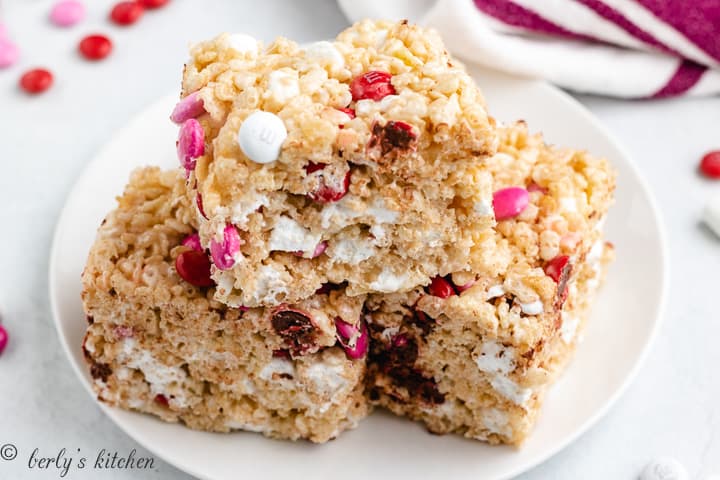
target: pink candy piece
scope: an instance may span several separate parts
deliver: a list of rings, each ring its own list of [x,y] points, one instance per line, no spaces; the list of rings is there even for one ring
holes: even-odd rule
[[[309,258],[313,259],[318,257],[324,253],[327,248],[328,244],[326,241],[321,241],[323,242],[318,243],[313,252],[311,257]],[[305,252],[301,251],[297,251],[293,254],[299,257],[303,257],[305,253]]]
[[[351,324],[344,321],[338,317],[335,320],[336,330],[342,341],[346,341],[356,335],[357,335],[358,331],[357,327]]]
[[[196,251],[202,252],[203,250],[198,233],[194,233],[187,236],[182,240],[181,244]]]
[[[328,244],[326,241],[321,241],[316,247],[313,253],[311,258],[316,258],[323,254],[327,248]]]
[[[0,23],[0,39],[6,38],[7,36],[7,32],[6,28],[4,24]]]
[[[193,92],[179,101],[175,107],[170,117],[170,118],[174,123],[181,124],[187,120],[195,118],[205,112],[203,102],[198,92]]]
[[[50,13],[50,19],[56,26],[66,27],[74,25],[83,19],[85,15],[85,8],[83,4],[76,0],[64,0],[56,3],[53,7]]]
[[[241,241],[240,236],[236,228],[232,225],[226,225],[223,232],[223,241],[221,242],[212,239],[210,245],[210,250],[214,265],[221,270],[229,270],[235,263],[235,256],[240,250]]]
[[[186,170],[191,171],[196,167],[196,159],[204,154],[205,147],[204,140],[204,130],[197,120],[193,119],[188,119],[182,125],[180,129],[177,144],[177,152],[180,163]]]
[[[11,41],[5,38],[0,37],[0,68],[6,68],[16,63],[19,57],[19,50],[17,46]]]
[[[0,324],[0,353],[1,355],[7,345],[8,341],[8,334],[6,330],[3,325]]]
[[[509,187],[495,192],[493,196],[493,206],[496,220],[500,221],[514,217],[520,214],[527,206],[529,202],[529,195],[526,189],[519,187]]]
[[[201,194],[198,192],[196,195],[196,203],[198,210],[205,220],[209,219],[204,210],[203,202]]]
[[[338,339],[346,354],[351,359],[358,359],[363,357],[366,353],[368,349],[368,338],[369,338],[367,326],[365,321],[361,321],[360,329],[354,325],[349,324],[338,317],[335,321]]]
[[[460,293],[466,290],[467,290],[476,284],[477,280],[471,280],[471,281],[463,285],[457,285],[455,286],[456,290]]]
[[[131,327],[121,325],[117,325],[113,330],[115,337],[119,339],[128,338],[132,338],[134,335],[134,329]]]

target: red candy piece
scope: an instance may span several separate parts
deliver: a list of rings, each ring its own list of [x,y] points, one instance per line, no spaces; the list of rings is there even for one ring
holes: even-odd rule
[[[327,165],[322,163],[316,163],[311,161],[304,167],[307,174],[310,174],[317,171],[324,169]]]
[[[124,1],[116,4],[112,9],[110,15],[110,19],[115,23],[119,25],[129,25],[135,23],[142,15],[144,11],[144,8],[142,4],[135,1]]]
[[[699,167],[702,174],[709,178],[720,179],[720,150],[719,150],[709,152],[703,156]]]
[[[198,287],[208,287],[214,285],[211,275],[211,266],[210,261],[205,253],[194,250],[189,250],[181,253],[177,258],[175,264],[178,274],[189,283]]]
[[[451,296],[456,295],[456,293],[451,283],[444,278],[439,276],[436,276],[428,287],[428,292],[433,296],[445,299]]]
[[[86,59],[94,61],[103,59],[111,53],[113,45],[110,39],[103,35],[96,34],[92,35],[88,35],[82,39],[79,45],[79,51]]]
[[[20,78],[20,87],[28,93],[33,94],[39,94],[49,89],[53,82],[53,76],[47,69],[37,68],[39,69],[34,69],[27,72]]]
[[[356,117],[355,110],[350,108],[339,108],[336,110],[338,110],[344,113],[349,116],[351,120],[355,118]]]
[[[545,264],[544,269],[545,274],[551,277],[557,284],[561,279],[563,275],[568,273],[565,270],[570,268],[570,260],[569,256],[565,255],[560,255],[550,260]]]
[[[337,188],[324,184],[315,192],[310,193],[310,197],[315,201],[322,203],[329,203],[338,201],[345,196],[349,188],[351,176],[351,172],[349,170],[343,179],[343,183]]]
[[[560,255],[548,261],[544,267],[544,272],[558,284],[558,294],[556,302],[556,306],[560,308],[567,298],[568,292],[568,283],[572,270],[572,265],[570,262],[570,257],[566,255]]]
[[[402,348],[406,347],[409,342],[408,337],[404,334],[398,334],[391,338],[391,347],[396,348]]]
[[[547,194],[548,190],[545,188],[533,182],[529,185],[528,184],[527,191],[530,192],[540,192],[543,194]]]
[[[385,126],[386,135],[391,144],[395,147],[404,149],[409,148],[411,143],[418,136],[414,133],[412,125],[402,121],[394,121],[390,120]]]
[[[353,101],[368,99],[378,101],[388,95],[397,93],[391,83],[392,76],[389,73],[380,71],[369,71],[352,80],[350,85],[350,89]]]
[[[204,210],[202,197],[199,191],[196,195],[196,203],[198,210],[205,219],[207,220],[208,218]]]
[[[308,196],[313,200],[320,203],[329,203],[337,201],[343,198],[346,194],[349,188],[351,177],[351,171],[348,171],[343,179],[341,184],[332,185],[326,177],[321,177],[319,187],[314,191],[309,193]],[[309,162],[305,167],[306,173],[311,174],[317,171],[322,170],[328,165],[320,163]]]
[[[169,402],[166,396],[162,394],[158,394],[154,397],[154,401],[159,404],[165,407],[169,407]]]
[[[166,6],[169,2],[169,0],[138,0],[140,4],[146,8],[151,9],[155,9],[160,8]]]
[[[412,323],[418,325],[423,329],[427,328],[427,325],[434,323],[434,319],[430,318],[426,313],[419,309],[415,308],[414,313],[414,317]]]

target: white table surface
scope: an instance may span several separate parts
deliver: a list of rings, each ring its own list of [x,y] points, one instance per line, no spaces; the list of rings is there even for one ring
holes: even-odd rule
[[[94,453],[101,448],[125,453],[136,447],[139,455],[149,455],[108,420],[80,385],[61,349],[50,315],[47,280],[48,255],[56,219],[73,182],[92,156],[129,118],[155,99],[178,86],[187,43],[212,36],[219,31],[243,31],[267,41],[280,33],[303,42],[331,37],[348,24],[332,0],[291,1],[267,0],[260,2],[209,0],[175,0],[165,9],[148,13],[135,27],[117,28],[106,21],[110,0],[90,0],[87,20],[69,31],[53,27],[46,21],[51,0],[4,0],[1,15],[24,54],[19,66],[0,71],[0,302],[0,311],[12,341],[0,360],[0,444],[14,443],[21,453],[14,462],[0,461],[0,479],[59,478],[58,470],[29,470],[25,462],[36,446],[43,454],[54,455],[62,448]],[[670,296],[661,333],[637,379],[605,418],[566,450],[519,478],[528,479],[635,479],[645,463],[658,455],[676,456],[688,469],[693,480],[720,473],[720,378],[715,370],[720,363],[720,317],[716,303],[720,297],[720,242],[699,221],[703,202],[712,194],[720,195],[720,182],[703,181],[694,171],[702,152],[720,148],[720,98],[633,102],[581,96],[577,98],[596,114],[626,147],[645,175],[659,203],[669,235],[671,266]],[[73,471],[65,478],[158,479],[186,479],[191,478],[157,459],[153,471]],[[112,57],[96,65],[84,61],[76,54],[76,43],[85,33],[108,32],[116,42]],[[25,67],[47,65],[56,75],[53,90],[35,99],[19,93],[16,82]]]

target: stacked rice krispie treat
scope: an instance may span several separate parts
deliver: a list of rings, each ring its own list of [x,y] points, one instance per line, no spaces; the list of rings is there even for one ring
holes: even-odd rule
[[[483,166],[486,158],[496,150],[496,136],[479,90],[462,66],[449,56],[437,34],[406,23],[364,21],[342,32],[333,43],[325,41],[303,46],[282,37],[264,48],[249,37],[225,34],[193,47],[183,75],[183,98],[171,116],[179,125],[178,151],[197,199],[201,244],[213,254],[213,278],[217,281],[216,298],[229,305],[254,307],[296,301],[308,297],[325,283],[345,283],[348,294],[406,291],[429,283],[432,277],[472,267],[484,267],[470,254],[472,245],[492,239],[491,182]]]
[[[327,290],[294,305],[247,309],[229,308],[215,301],[207,254],[200,249],[194,227],[195,223],[194,206],[187,199],[184,178],[179,171],[161,172],[156,167],[135,171],[115,210],[103,220],[83,274],[83,302],[89,324],[83,348],[99,399],[112,405],[156,415],[167,421],[181,421],[192,428],[223,432],[237,429],[261,432],[269,436],[323,442],[336,437],[342,430],[353,427],[368,413],[363,386],[367,334],[350,345],[340,345],[335,324],[344,326],[343,333],[351,332],[359,320],[364,298],[345,296],[341,289]]]
[[[521,444],[533,425],[548,386],[573,352],[593,298],[613,251],[602,238],[602,225],[614,191],[614,176],[607,162],[577,151],[546,147],[540,135],[529,135],[524,122],[500,128],[500,150],[488,163],[496,189],[494,205],[498,219],[494,257],[503,267],[498,275],[459,273],[435,278],[429,287],[402,294],[371,295],[367,303],[369,328],[372,336],[367,383],[370,400],[398,414],[424,421],[430,431],[437,433],[454,432],[493,443]]]
[[[177,151],[182,168],[167,173],[151,167],[134,173],[115,210],[102,223],[83,275],[83,301],[89,324],[83,347],[98,397],[108,403],[211,431],[252,430],[274,437],[324,442],[355,426],[375,405],[426,423],[433,433],[453,432],[494,443],[521,444],[534,422],[546,389],[571,355],[612,250],[602,239],[602,223],[612,199],[615,178],[607,162],[582,152],[549,147],[521,123],[499,127],[487,113],[482,95],[462,66],[449,56],[435,32],[404,23],[362,21],[332,40],[302,46],[281,38],[266,46],[247,36],[225,34],[193,47],[183,75],[183,95],[170,117],[179,127]]]

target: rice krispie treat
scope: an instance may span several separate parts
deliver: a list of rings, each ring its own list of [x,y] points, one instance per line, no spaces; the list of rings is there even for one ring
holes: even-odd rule
[[[530,136],[523,122],[500,129],[500,151],[487,163],[495,181],[494,207],[498,223],[496,229],[496,261],[502,268],[498,275],[479,275],[462,272],[435,278],[429,286],[405,294],[371,295],[367,303],[371,345],[368,375],[368,394],[371,401],[401,415],[423,421],[433,433],[454,432],[493,443],[521,444],[535,422],[545,391],[571,355],[594,295],[613,250],[602,238],[602,224],[614,191],[614,174],[607,162],[581,152],[547,147],[539,135]]]
[[[324,442],[355,426],[369,411],[362,391],[368,338],[366,326],[359,324],[364,296],[348,297],[339,289],[325,288],[301,302],[268,308],[234,309],[214,301],[214,290],[207,253],[201,248],[195,231],[196,217],[180,173],[148,168],[134,172],[124,194],[118,200],[118,208],[103,220],[83,274],[83,302],[89,324],[83,347],[98,398],[114,406],[153,414],[169,422],[181,421],[191,428],[222,432],[241,429],[258,432],[274,437]]]
[[[196,201],[201,243],[212,252],[216,299],[232,306],[269,306],[309,298],[323,283],[345,284],[348,296],[373,292],[403,292],[428,283],[434,276],[471,268],[484,270],[486,257],[471,254],[471,246],[492,241],[492,187],[483,163],[496,149],[497,138],[481,94],[463,66],[449,56],[436,32],[406,23],[360,21],[333,40],[302,46],[281,37],[265,47],[248,36],[224,34],[193,47],[183,75],[183,97],[170,118],[180,125],[177,151]]]

